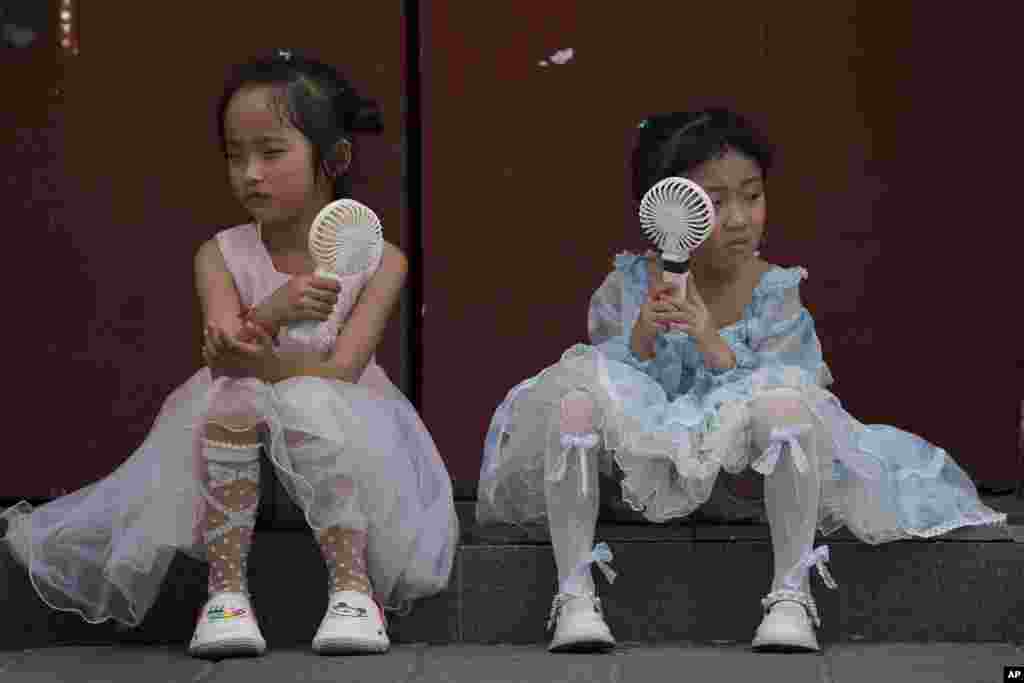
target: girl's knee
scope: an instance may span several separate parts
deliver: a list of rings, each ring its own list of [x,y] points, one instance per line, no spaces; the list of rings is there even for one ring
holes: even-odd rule
[[[756,426],[778,427],[800,422],[808,422],[811,416],[810,412],[799,395],[794,392],[779,390],[762,396],[754,400],[750,409],[751,418]]]
[[[562,434],[588,434],[593,432],[599,427],[596,403],[591,395],[586,391],[577,389],[569,392],[563,397],[560,407],[560,425]]]
[[[771,434],[774,429],[789,427],[800,424],[815,424],[814,417],[798,394],[792,391],[780,390],[762,396],[754,400],[750,408],[751,426],[751,432],[755,445],[761,448],[766,447],[771,438]]]

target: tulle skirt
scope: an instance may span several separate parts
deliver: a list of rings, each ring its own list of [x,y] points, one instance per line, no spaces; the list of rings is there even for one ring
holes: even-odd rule
[[[586,390],[596,402],[598,421],[598,468],[621,478],[622,500],[649,520],[657,523],[688,516],[709,500],[722,473],[742,476],[762,453],[753,448],[751,403],[762,397],[783,393],[798,398],[828,447],[815,450],[823,487],[817,525],[827,535],[845,526],[862,541],[874,544],[913,537],[933,537],[963,526],[1004,524],[1006,517],[981,503],[973,482],[944,450],[911,433],[887,425],[864,425],[845,411],[837,397],[822,387],[831,381],[826,368],[818,378],[795,366],[765,366],[744,379],[702,392],[697,390],[670,399],[662,387],[647,375],[626,364],[609,359],[593,346],[577,345],[566,351],[559,362],[513,388],[496,410],[486,437],[477,506],[478,523],[546,524],[545,477],[562,468],[573,447],[563,442],[559,422],[561,398],[574,389]]]
[[[175,551],[206,562],[201,523],[205,516],[205,468],[199,439],[207,422],[244,422],[261,426],[266,452],[281,482],[314,531],[359,520],[368,532],[368,568],[376,596],[388,609],[407,610],[415,599],[439,592],[447,586],[459,535],[449,475],[429,434],[413,407],[374,362],[358,384],[311,377],[297,377],[272,385],[253,379],[213,378],[204,367],[168,397],[144,443],[108,477],[36,508],[23,501],[0,515],[10,523],[5,538],[17,559],[28,568],[33,586],[44,601],[55,609],[73,611],[94,624],[111,618],[131,626],[139,625],[155,600]],[[346,497],[331,495],[329,481],[349,481]]]

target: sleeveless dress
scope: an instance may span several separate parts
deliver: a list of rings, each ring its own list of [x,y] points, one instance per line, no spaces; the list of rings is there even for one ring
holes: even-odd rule
[[[712,498],[720,474],[737,475],[779,453],[762,453],[753,447],[750,405],[760,396],[778,389],[795,390],[819,428],[826,429],[832,447],[819,454],[822,486],[818,518],[819,531],[828,535],[844,525],[863,542],[874,544],[914,537],[933,537],[963,526],[1004,524],[1007,516],[983,505],[970,478],[944,450],[911,433],[886,425],[864,425],[844,410],[838,398],[825,388],[834,381],[822,354],[813,319],[799,298],[799,283],[808,276],[806,269],[774,267],[763,275],[741,320],[719,331],[737,358],[735,367],[723,371],[708,367],[691,337],[677,333],[658,333],[655,357],[643,362],[632,353],[628,342],[649,288],[646,256],[624,252],[615,258],[615,267],[591,298],[588,320],[590,344],[578,344],[567,350],[558,362],[513,388],[495,411],[486,437],[477,505],[479,523],[535,524],[547,521],[544,480],[563,471],[577,444],[562,438],[558,416],[561,399],[572,389],[585,389],[596,400],[599,417],[599,466],[603,473],[621,475],[622,501],[649,521],[662,522],[690,515]]]
[[[408,610],[413,600],[442,591],[448,584],[459,533],[450,478],[432,439],[413,407],[372,358],[358,384],[313,377],[294,377],[271,385],[256,379],[214,378],[205,366],[168,396],[143,444],[109,476],[39,507],[22,502],[0,514],[9,524],[4,539],[25,567],[39,596],[54,609],[76,612],[92,624],[112,619],[131,626],[139,625],[155,600],[176,550],[206,562],[200,523],[205,517],[207,474],[200,441],[204,425],[211,422],[265,425],[264,449],[279,479],[314,531],[360,519],[368,533],[368,569],[377,599],[391,610]],[[244,306],[255,306],[292,277],[276,271],[253,223],[222,231],[215,236]],[[278,339],[280,352],[329,350],[372,271],[344,279],[338,303],[328,322],[319,325],[312,341],[296,342],[283,329]],[[345,480],[347,496],[332,495],[330,483]]]

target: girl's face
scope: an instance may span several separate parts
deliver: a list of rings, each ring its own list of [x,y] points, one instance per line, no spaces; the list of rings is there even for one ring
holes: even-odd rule
[[[729,149],[723,157],[703,163],[686,176],[701,186],[711,198],[716,212],[716,222],[709,237],[693,253],[694,258],[702,260],[718,269],[731,269],[752,258],[763,234],[766,215],[766,205],[764,181],[760,167],[754,160]]]
[[[312,220],[310,214],[319,210],[329,199],[323,183],[318,183],[313,166],[313,147],[304,135],[290,124],[273,102],[273,90],[268,86],[250,86],[237,91],[226,107],[224,125],[229,177],[235,195],[256,221],[265,226],[286,224]]]

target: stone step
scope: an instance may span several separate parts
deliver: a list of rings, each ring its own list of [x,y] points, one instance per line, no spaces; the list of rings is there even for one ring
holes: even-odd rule
[[[898,542],[869,547],[843,532],[817,541],[831,545],[831,571],[839,584],[838,590],[826,590],[816,578],[812,581],[824,623],[819,633],[822,642],[1024,642],[1024,527],[1016,516],[1006,529],[965,529],[935,540]],[[763,525],[719,525],[676,523],[667,525],[599,524],[597,538],[610,544],[617,581],[611,587],[595,572],[610,626],[619,640],[636,642],[685,641],[713,643],[748,642],[760,619],[759,601],[769,586],[772,559],[768,529]],[[465,528],[450,586],[443,593],[421,602],[411,615],[393,618],[390,631],[396,643],[541,643],[548,639],[544,626],[557,580],[551,549],[542,531],[494,527]],[[122,642],[184,644],[190,636],[198,608],[205,599],[205,566],[181,554],[174,561],[160,597],[139,629],[129,630],[113,624],[87,625],[78,615],[52,611],[39,600],[26,575],[0,544],[0,600],[6,617],[0,621],[0,649],[30,648],[56,644]],[[311,534],[300,530],[258,530],[250,560],[250,585],[261,626],[271,646],[308,645],[325,609],[326,572]]]

